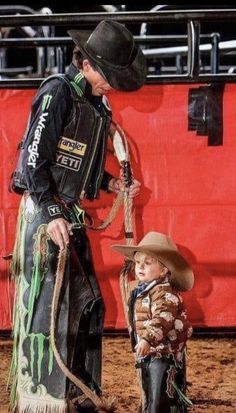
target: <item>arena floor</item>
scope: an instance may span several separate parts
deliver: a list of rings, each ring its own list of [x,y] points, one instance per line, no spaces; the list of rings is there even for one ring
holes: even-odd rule
[[[231,338],[190,338],[188,346],[188,352],[187,365],[188,397],[193,401],[193,406],[190,410],[191,413],[236,413],[236,351],[235,340]],[[114,396],[116,399],[118,413],[136,413],[139,400],[139,393],[136,372],[133,366],[134,362],[134,357],[130,350],[130,345],[129,338],[121,336],[114,337],[106,336],[104,340],[103,381],[104,396]],[[12,342],[8,339],[2,339],[0,342],[0,413],[7,413],[9,396],[6,388],[7,378],[12,349]]]

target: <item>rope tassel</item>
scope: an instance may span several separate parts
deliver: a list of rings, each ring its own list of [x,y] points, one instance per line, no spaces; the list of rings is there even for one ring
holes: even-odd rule
[[[110,397],[107,398],[103,397],[102,396],[98,406],[95,410],[96,412],[101,413],[114,413],[118,412],[117,407],[117,405],[116,398]]]

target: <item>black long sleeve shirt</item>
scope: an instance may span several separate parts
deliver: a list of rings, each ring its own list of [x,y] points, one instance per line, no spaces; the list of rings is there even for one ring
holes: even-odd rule
[[[42,208],[47,222],[63,216],[61,206],[57,204],[51,187],[50,170],[50,166],[55,160],[57,145],[65,126],[68,122],[73,103],[70,90],[66,83],[57,78],[52,78],[40,87],[33,101],[26,141],[26,145],[28,153],[28,157],[25,168],[25,177],[28,189],[35,203]],[[72,84],[79,95],[83,94],[99,112],[102,105],[102,97],[93,96],[91,93],[91,87],[80,72],[71,63],[67,75]],[[104,171],[101,189],[108,190],[109,180],[113,177],[109,173]]]

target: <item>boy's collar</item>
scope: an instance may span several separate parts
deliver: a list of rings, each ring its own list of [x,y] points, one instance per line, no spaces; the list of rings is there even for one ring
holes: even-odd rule
[[[155,285],[162,284],[170,283],[169,282],[169,280],[167,276],[165,278],[157,279],[155,279],[149,282],[142,282],[142,281],[138,283],[138,285],[137,289],[141,290],[138,292],[137,296],[141,296],[142,294],[147,292],[152,289]]]
[[[149,285],[155,285],[157,284],[169,282],[168,276],[163,277],[165,278],[158,278],[151,281],[145,281],[147,282],[141,281],[138,282],[138,286],[143,285],[144,285],[144,284],[148,286]]]

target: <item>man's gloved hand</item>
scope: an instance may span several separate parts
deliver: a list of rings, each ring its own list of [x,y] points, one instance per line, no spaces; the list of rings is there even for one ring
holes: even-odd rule
[[[117,193],[120,191],[124,191],[125,189],[124,182],[123,184],[122,179],[118,178],[112,178],[109,183],[109,190]],[[132,198],[133,198],[139,194],[140,190],[141,184],[138,180],[134,179],[130,187],[129,188],[129,197]]]

